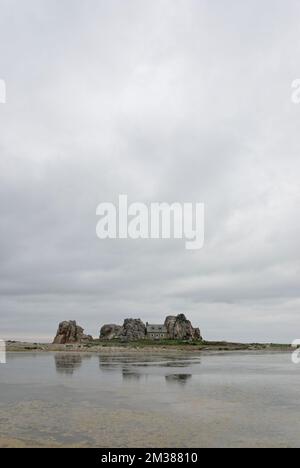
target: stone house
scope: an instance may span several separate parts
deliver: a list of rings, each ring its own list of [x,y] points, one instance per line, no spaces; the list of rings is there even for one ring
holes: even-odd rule
[[[167,329],[164,324],[149,324],[147,321],[146,326],[146,338],[148,338],[154,340],[163,340],[168,338],[168,334]]]

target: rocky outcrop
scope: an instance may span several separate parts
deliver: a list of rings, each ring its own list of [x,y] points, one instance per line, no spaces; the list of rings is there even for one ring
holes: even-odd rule
[[[194,340],[203,341],[203,336],[202,338],[201,332],[199,328],[194,328],[194,338],[193,338]]]
[[[93,336],[91,335],[89,335],[83,334],[81,340],[81,342],[90,342],[94,340]]]
[[[55,338],[52,344],[63,344],[80,343],[86,341],[91,341],[93,340],[92,336],[84,334],[84,329],[77,325],[76,321],[64,321],[59,324],[58,330]]]
[[[120,336],[120,338],[124,341],[134,341],[138,340],[145,339],[146,333],[146,325],[139,319],[125,319]]]
[[[112,324],[104,325],[100,331],[100,340],[108,340],[119,339],[122,341],[136,341],[146,339],[146,326],[141,319],[125,319],[123,326]],[[194,328],[189,320],[182,314],[175,316],[170,316],[166,318],[165,323],[169,339],[174,340],[189,340],[191,341],[202,340],[201,334],[199,328]]]
[[[167,330],[168,338],[169,339],[174,339],[174,332],[176,320],[177,317],[175,316],[168,316],[167,318],[166,316],[165,322],[164,324]]]
[[[191,322],[186,318],[184,314],[181,314],[177,316],[168,316],[165,321],[165,326],[167,329],[169,339],[180,340],[202,340],[201,334],[199,328],[193,328]]]
[[[100,339],[105,340],[111,340],[119,338],[123,331],[123,327],[115,324],[107,324],[102,327],[100,331]]]

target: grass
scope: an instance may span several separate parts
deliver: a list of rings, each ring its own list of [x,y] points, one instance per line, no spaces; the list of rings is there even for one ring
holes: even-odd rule
[[[167,347],[186,346],[199,346],[203,345],[203,341],[194,341],[194,342],[183,340],[150,340],[144,339],[146,340],[140,340],[129,342],[123,342],[117,339],[109,341],[101,340],[95,340],[92,342],[85,344],[85,347],[91,348],[96,346],[109,347],[115,346],[122,347],[164,347],[169,346]]]
[[[162,348],[176,348],[192,347],[200,349],[207,348],[211,348],[221,350],[228,350],[233,349],[237,350],[256,349],[283,349],[290,348],[290,345],[284,344],[277,344],[247,343],[231,343],[224,341],[205,341],[197,340],[199,341],[176,340],[140,340],[129,342],[123,342],[117,339],[109,341],[101,340],[95,340],[84,345],[85,348],[93,348],[99,346],[106,348],[114,347],[127,348],[145,348],[149,347]]]

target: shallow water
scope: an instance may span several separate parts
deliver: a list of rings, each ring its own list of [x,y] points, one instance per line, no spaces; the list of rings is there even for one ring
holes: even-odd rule
[[[52,354],[10,353],[6,365],[0,365],[0,446],[81,446],[106,447],[300,447],[300,365],[292,364],[290,354],[264,353],[232,353],[221,355],[174,354],[165,352],[158,354],[105,354],[101,355],[73,354]]]

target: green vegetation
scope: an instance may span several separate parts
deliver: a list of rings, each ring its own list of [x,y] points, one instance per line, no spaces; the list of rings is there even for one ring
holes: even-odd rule
[[[172,340],[142,340],[127,342],[123,342],[117,339],[109,341],[101,340],[95,340],[84,345],[84,348],[96,348],[94,347],[111,348],[113,347],[143,349],[142,348],[176,348],[180,349],[185,348],[203,350],[216,350],[220,351],[237,350],[263,350],[261,349],[279,350],[290,349],[290,345],[286,344],[273,344],[251,343],[231,343],[223,341],[200,341]]]
[[[187,346],[203,346],[203,341],[196,341],[190,342],[192,341],[178,340],[156,340],[158,341],[150,340],[140,340],[128,342],[123,342],[117,339],[109,341],[101,340],[94,340],[93,342],[87,343],[84,346],[89,348],[97,346],[108,347],[140,347],[138,348],[145,347],[166,347]]]
[[[16,342],[7,342],[7,350],[11,352],[44,352],[49,351],[54,352],[63,351],[67,351],[99,352],[105,348],[108,352],[114,349],[138,351],[148,349],[151,351],[163,350],[186,351],[221,352],[240,351],[250,351],[289,352],[293,349],[291,345],[287,344],[261,343],[233,343],[222,341],[205,341],[167,340],[159,340],[155,341],[146,339],[137,341],[123,342],[117,339],[109,341],[101,340],[97,339],[89,342],[68,344],[64,345],[46,344],[36,344]]]

